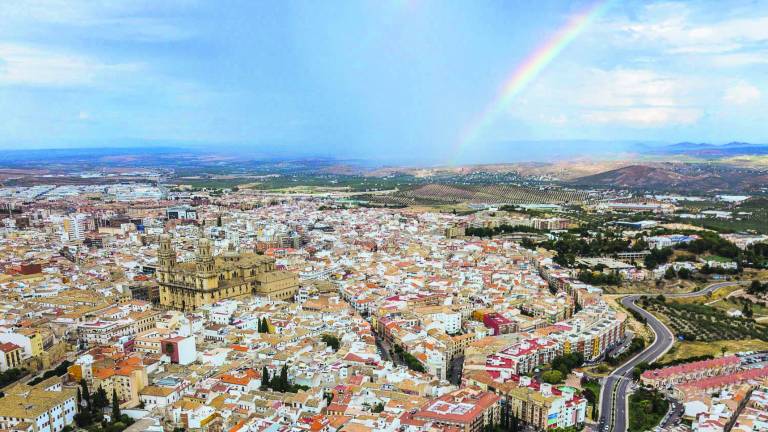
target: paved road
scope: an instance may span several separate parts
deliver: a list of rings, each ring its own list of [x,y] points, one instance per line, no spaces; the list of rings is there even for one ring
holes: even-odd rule
[[[629,295],[621,299],[622,305],[627,308],[636,311],[646,319],[648,325],[655,334],[655,340],[650,346],[615,370],[604,380],[600,398],[600,414],[599,431],[625,432],[627,428],[627,401],[628,391],[632,382],[632,370],[641,362],[652,362],[658,359],[670,349],[674,343],[674,335],[665,325],[651,314],[638,306],[635,301],[644,295]],[[719,288],[739,284],[735,282],[721,282],[710,285],[699,291],[682,294],[671,294],[666,297],[681,298],[698,296],[713,292]]]
[[[448,377],[451,384],[459,385],[460,383],[463,370],[464,355],[457,355],[451,360],[450,365]]]

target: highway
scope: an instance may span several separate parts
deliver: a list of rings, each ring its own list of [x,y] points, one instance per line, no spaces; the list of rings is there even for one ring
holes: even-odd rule
[[[613,371],[604,381],[601,390],[599,431],[626,432],[628,425],[627,399],[632,380],[632,372],[635,366],[642,362],[653,362],[665,354],[674,344],[675,337],[667,327],[650,313],[639,307],[635,302],[645,294],[633,294],[622,298],[621,302],[624,307],[635,311],[644,317],[655,336],[653,343],[644,350]],[[702,290],[690,293],[666,295],[670,298],[681,298],[699,296],[711,293],[720,288],[739,284],[735,282],[720,282],[708,286]]]

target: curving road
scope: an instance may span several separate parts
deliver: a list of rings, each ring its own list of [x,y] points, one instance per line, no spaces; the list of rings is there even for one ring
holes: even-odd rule
[[[612,372],[604,381],[601,389],[600,402],[600,420],[598,425],[600,432],[607,431],[626,432],[628,424],[627,401],[628,391],[632,382],[632,372],[635,366],[642,362],[653,362],[665,354],[673,346],[675,338],[671,331],[660,321],[650,313],[636,305],[636,301],[645,294],[627,295],[621,299],[622,306],[635,311],[644,317],[655,336],[653,343],[645,349]],[[727,286],[739,284],[735,282],[721,282],[710,285],[699,291],[681,294],[671,294],[666,297],[679,298],[701,296]]]

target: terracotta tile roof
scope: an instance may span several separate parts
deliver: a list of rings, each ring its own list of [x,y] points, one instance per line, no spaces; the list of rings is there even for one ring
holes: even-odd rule
[[[740,359],[735,356],[727,356],[729,357],[724,357],[672,366],[660,369],[645,371],[642,375],[643,378],[650,379],[662,379],[709,369],[720,368],[731,365],[735,366],[740,364]]]

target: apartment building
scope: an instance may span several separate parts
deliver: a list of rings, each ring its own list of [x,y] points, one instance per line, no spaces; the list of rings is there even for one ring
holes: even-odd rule
[[[576,391],[572,387],[562,386],[556,388],[548,384],[533,382],[530,378],[520,377],[520,386],[511,390],[506,394],[507,400],[513,414],[517,416],[521,421],[540,430],[571,427],[584,422],[586,415],[586,400],[576,395]]]
[[[76,413],[76,390],[72,388],[63,388],[60,377],[52,377],[33,386],[18,384],[4,390],[5,394],[0,403],[0,430],[12,430],[20,425],[24,424],[34,432],[59,432],[66,426],[72,424]]]
[[[727,356],[713,359],[689,363],[658,369],[645,371],[641,376],[641,380],[644,385],[656,388],[664,388],[676,384],[699,380],[710,377],[731,373],[739,369],[741,363],[739,358],[735,356]]]
[[[23,356],[23,351],[22,347],[10,342],[6,342],[4,343],[0,343],[0,372],[3,372],[9,369],[13,369],[21,367]]]
[[[481,432],[486,426],[499,423],[501,397],[491,392],[467,388],[463,388],[449,393],[429,402],[414,414],[413,419],[432,422],[436,426],[447,428],[451,427],[464,432]]]

